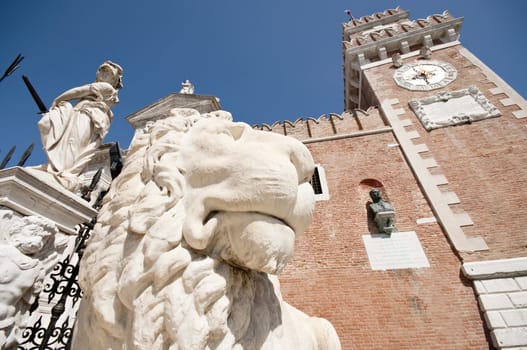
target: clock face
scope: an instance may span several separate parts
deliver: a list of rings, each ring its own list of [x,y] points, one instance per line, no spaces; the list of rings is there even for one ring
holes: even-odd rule
[[[397,69],[394,75],[394,79],[399,86],[411,90],[424,91],[436,89],[443,87],[454,81],[457,75],[456,69],[450,64],[445,62],[424,60],[406,64]]]

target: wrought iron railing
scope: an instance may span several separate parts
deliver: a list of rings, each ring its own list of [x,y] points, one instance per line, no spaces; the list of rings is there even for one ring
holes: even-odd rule
[[[91,222],[85,223],[77,226],[77,234],[73,251],[68,254],[56,265],[50,275],[46,278],[43,290],[30,309],[30,324],[23,330],[19,340],[17,349],[26,350],[70,350],[76,316],[82,297],[82,291],[78,283],[79,264],[88,240],[96,221],[95,217]],[[110,174],[113,181],[119,175],[123,165],[123,161],[118,142],[113,142],[109,150],[110,166]],[[98,169],[90,184],[83,192],[81,197],[89,202],[101,177],[102,169]],[[98,193],[95,201],[91,206],[97,210],[101,208],[102,201],[108,190],[104,190]]]
[[[18,349],[27,350],[70,350],[76,313],[82,297],[82,291],[78,283],[78,271],[81,258],[95,221],[79,225],[74,250],[71,254],[67,254],[63,260],[59,261],[50,275],[40,296],[31,307],[31,312],[37,314],[38,318],[23,331],[19,342]],[[46,308],[49,312],[45,312]]]

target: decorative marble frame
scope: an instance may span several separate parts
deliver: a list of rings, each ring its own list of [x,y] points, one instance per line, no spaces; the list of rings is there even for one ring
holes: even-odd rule
[[[449,84],[455,80],[457,76],[457,71],[455,67],[449,63],[441,61],[433,60],[419,60],[421,61],[416,61],[405,64],[396,70],[393,76],[393,78],[398,86],[402,87],[408,90],[417,91],[427,91],[436,89],[441,88]],[[410,69],[413,69],[414,67],[422,65],[434,65],[439,67],[443,69],[446,74],[444,78],[439,82],[428,85],[415,85],[411,83],[403,77],[404,73]]]
[[[438,128],[472,122],[489,118],[502,116],[500,112],[481,92],[475,85],[468,88],[454,91],[444,91],[432,96],[417,100],[410,100],[409,105],[424,126],[426,130],[430,130]]]

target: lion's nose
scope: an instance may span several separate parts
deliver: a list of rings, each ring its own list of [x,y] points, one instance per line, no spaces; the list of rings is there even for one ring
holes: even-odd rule
[[[232,134],[238,135],[238,138],[246,138],[254,142],[258,143],[257,149],[266,152],[271,152],[279,157],[288,156],[290,161],[295,167],[298,177],[299,184],[310,180],[314,170],[315,165],[311,154],[307,148],[303,143],[292,137],[266,131],[255,130],[244,123],[233,123],[238,128],[236,132],[231,131]]]
[[[298,140],[287,137],[292,144],[291,149],[290,159],[296,169],[298,176],[299,183],[303,183],[309,181],[313,173],[314,169],[314,162],[312,157],[309,151],[305,145]]]

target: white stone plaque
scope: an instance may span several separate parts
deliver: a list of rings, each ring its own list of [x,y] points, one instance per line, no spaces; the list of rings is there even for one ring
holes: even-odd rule
[[[429,263],[418,238],[413,230],[408,232],[393,232],[390,236],[382,234],[368,234],[362,236],[372,270],[387,270],[396,269],[417,268],[430,267]]]
[[[419,118],[426,129],[430,130],[447,126],[468,123],[489,118],[501,116],[501,112],[483,95],[477,87],[471,86],[470,88],[454,91],[444,91],[432,96],[417,100],[413,100],[409,101],[409,105]]]

